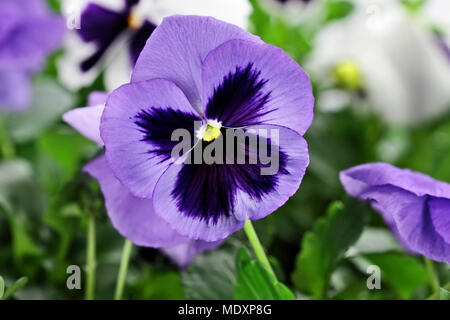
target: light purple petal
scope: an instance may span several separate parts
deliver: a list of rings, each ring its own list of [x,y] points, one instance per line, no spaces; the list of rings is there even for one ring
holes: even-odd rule
[[[102,190],[105,200],[106,209],[113,225],[121,235],[137,245],[156,248],[168,248],[185,242],[189,240],[175,232],[164,220],[154,213],[152,204],[152,200],[145,200],[139,199],[131,195],[120,183],[114,176],[108,165],[107,160],[103,156],[91,162],[85,167],[85,171],[98,180]]]
[[[365,185],[374,186],[379,186],[390,185],[395,186],[413,193],[419,196],[428,195],[436,197],[450,198],[450,184],[434,179],[424,174],[406,169],[401,169],[386,163],[370,163],[357,166],[343,171],[343,174],[353,180],[360,182],[351,186],[351,190],[358,193]]]
[[[184,268],[194,260],[197,254],[202,253],[202,252],[215,249],[222,244],[222,241],[211,242],[207,242],[198,240],[191,240],[181,244],[174,247],[170,248],[163,249],[163,252],[175,262],[180,268]]]
[[[87,138],[96,143],[99,147],[103,147],[103,142],[100,136],[100,123],[108,94],[103,92],[94,92],[89,95],[88,100],[89,106],[70,110],[63,115],[63,120]]]
[[[261,90],[260,95],[269,95],[268,100],[260,111],[261,116],[253,120],[255,124],[262,123],[283,126],[293,130],[303,135],[310,126],[313,119],[313,113],[314,99],[310,82],[308,77],[301,67],[279,48],[271,45],[243,40],[230,40],[210,52],[203,63],[203,103],[206,108],[208,102],[214,95],[218,87],[224,82],[224,78],[239,68],[244,69],[250,65],[253,71],[259,73],[259,80],[265,82]],[[243,113],[239,109],[237,113]]]
[[[202,111],[202,82],[201,78],[202,62],[210,51],[227,41],[233,39],[242,39],[259,42],[259,38],[233,25],[215,19],[211,17],[189,16],[172,16],[164,19],[150,37],[137,62],[132,77],[133,82],[146,80],[154,78],[163,78],[174,82],[184,93],[193,106],[200,112]]]
[[[119,88],[110,95],[101,121],[101,136],[106,146],[106,156],[111,167],[115,174],[122,183],[134,195],[141,198],[151,198],[153,190],[159,178],[171,163],[171,159],[165,161],[165,157],[154,153],[156,146],[145,140],[145,134],[136,122],[142,112],[150,112],[153,108],[170,109],[179,112],[196,113],[183,93],[176,85],[169,81],[161,79],[154,79],[147,81],[130,83]]]
[[[31,105],[32,93],[29,76],[27,73],[12,70],[10,71],[2,70],[4,71],[0,71],[0,109],[8,111],[20,111],[25,109]]]
[[[390,165],[381,163],[374,163],[358,166],[341,172],[340,177],[342,184],[349,194],[359,199],[369,201],[376,211],[380,212],[399,240],[407,249],[421,254],[434,260],[445,262],[450,262],[450,246],[448,233],[450,225],[448,215],[450,208],[449,192],[446,192],[450,186],[443,182],[435,180],[423,174],[394,167]]]
[[[450,199],[432,198],[428,202],[431,218],[434,227],[437,233],[450,245]]]

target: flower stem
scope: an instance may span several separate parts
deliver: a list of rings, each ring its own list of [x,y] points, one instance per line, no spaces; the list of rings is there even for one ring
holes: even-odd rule
[[[244,226],[244,230],[254,251],[257,258],[260,263],[275,277],[276,277],[264,250],[252,224],[250,220],[247,220]]]
[[[93,214],[89,214],[88,222],[87,237],[87,245],[86,262],[87,268],[86,272],[87,280],[85,295],[85,300],[93,300],[95,296],[95,281],[96,259],[96,246],[95,223],[95,217]]]
[[[439,278],[435,268],[434,263],[433,261],[425,257],[424,256],[425,263],[429,278],[430,285],[433,293],[438,295],[439,297],[440,287]]]
[[[8,160],[14,158],[15,156],[15,148],[5,129],[2,121],[0,121],[0,151],[1,155],[4,160]]]
[[[130,241],[126,240],[125,239],[122,255],[119,272],[117,280],[116,289],[114,299],[117,300],[121,300],[122,298],[124,288],[127,274],[128,267],[132,249],[132,244]]]

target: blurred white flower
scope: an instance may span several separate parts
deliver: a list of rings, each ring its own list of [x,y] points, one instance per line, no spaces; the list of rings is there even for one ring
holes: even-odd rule
[[[67,25],[74,29],[68,35],[65,40],[65,54],[58,60],[59,75],[61,82],[73,90],[89,85],[96,79],[100,72],[104,71],[105,86],[108,91],[112,91],[122,84],[129,82],[133,66],[139,53],[152,31],[162,20],[166,16],[178,14],[211,16],[224,21],[235,24],[243,28],[247,28],[248,17],[251,11],[251,7],[248,0],[229,0],[225,1],[197,0],[182,1],[177,0],[63,0],[63,11],[67,19]],[[78,13],[81,17],[74,17]]]
[[[448,111],[450,106],[450,64],[447,60],[444,53],[436,44],[436,37],[413,19],[399,2],[392,0],[354,0],[355,8],[350,17],[329,24],[319,33],[313,50],[305,67],[322,87],[319,91],[340,87],[350,95],[367,98],[372,108],[388,122],[404,125],[413,125],[438,116]],[[327,108],[330,109],[329,95],[325,93]],[[322,94],[318,96],[319,108]]]

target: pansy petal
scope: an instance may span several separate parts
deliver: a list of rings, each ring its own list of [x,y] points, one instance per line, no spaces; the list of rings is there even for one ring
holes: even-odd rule
[[[341,173],[341,178],[347,179],[351,178],[355,183],[350,186],[348,186],[350,194],[356,192],[360,189],[366,186],[380,186],[389,185],[396,186],[402,189],[406,190],[419,196],[427,195],[446,198],[450,197],[450,184],[436,180],[424,174],[406,169],[401,169],[386,163],[368,163],[351,168],[346,170]]]
[[[77,108],[69,111],[63,115],[63,120],[78,131],[87,138],[91,140],[101,147],[103,146],[103,142],[100,136],[100,121],[104,108],[104,103],[99,105],[91,106],[89,107]]]
[[[227,127],[242,127],[251,125],[268,124],[283,126],[293,130],[303,135],[312,123],[314,99],[309,78],[299,65],[280,49],[271,45],[243,40],[231,40],[221,45],[210,53],[208,55],[203,63],[203,101],[205,108],[205,114],[208,119],[219,120]]]
[[[194,130],[194,121],[200,119],[180,89],[176,85],[169,81],[161,79],[152,80],[127,84],[114,91],[109,97],[101,122],[101,136],[106,146],[106,156],[116,176],[135,196],[143,198],[151,198],[152,193],[158,179],[171,162],[171,151],[178,141],[171,141],[173,131],[180,128]]]
[[[306,142],[298,133],[286,128],[275,126],[254,127],[254,128],[267,130],[263,136],[271,139],[270,143],[274,143],[271,137],[275,134],[279,136],[279,157],[273,157],[274,170],[266,175],[262,174],[260,163],[232,164],[173,164],[162,176],[157,184],[153,195],[155,211],[173,227],[179,233],[194,239],[209,241],[217,241],[242,228],[248,218],[254,220],[262,218],[271,213],[283,204],[297,191],[309,161]],[[269,130],[277,130],[275,133]]]
[[[108,165],[107,160],[103,156],[91,162],[85,167],[85,171],[98,180],[104,196],[108,215],[113,225],[119,232],[123,236],[137,245],[142,246],[158,248],[172,247],[190,240],[181,236],[177,233],[162,219],[153,212],[152,200],[147,200],[139,199],[131,195],[120,183],[114,176]]]
[[[444,240],[444,241],[450,245],[450,199],[436,198],[431,198],[428,202],[429,209],[431,217],[432,222],[435,229]]]
[[[373,163],[355,167],[341,172],[340,177],[343,186],[350,195],[370,202],[376,211],[380,212],[406,249],[426,256],[434,260],[446,262],[450,262],[450,245],[448,237],[449,220],[446,216],[450,209],[450,200],[444,197],[450,195],[447,191],[448,184],[433,179],[425,175],[408,170],[400,169],[384,163]]]
[[[173,16],[165,18],[158,28],[154,31],[140,55],[132,76],[132,82],[141,81],[156,78],[162,78],[172,81],[183,91],[190,102],[201,113],[203,109],[201,101],[202,83],[201,77],[202,67],[202,62],[209,52],[221,44],[232,39],[242,39],[259,42],[259,38],[233,25],[215,19],[211,17],[189,16]]]
[[[197,254],[201,253],[208,250],[212,250],[216,248],[222,244],[222,241],[211,242],[207,242],[199,240],[190,240],[186,242],[171,248],[163,249],[164,254],[171,258],[180,268],[184,268],[193,261]]]
[[[89,95],[88,100],[88,107],[79,108],[71,110],[67,112],[63,115],[63,120],[78,131],[87,138],[95,142],[101,147],[103,146],[103,142],[100,136],[100,122],[101,118],[108,95],[107,93],[94,91]]]

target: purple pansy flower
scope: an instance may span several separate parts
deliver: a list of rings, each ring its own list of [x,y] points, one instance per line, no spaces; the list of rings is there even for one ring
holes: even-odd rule
[[[91,83],[104,67],[105,71],[105,87],[110,91],[125,83],[129,82],[132,70],[140,53],[149,37],[164,16],[175,14],[196,14],[212,16],[243,26],[245,25],[251,9],[248,0],[229,0],[225,1],[195,0],[186,1],[174,0],[93,0],[64,0],[63,6],[69,20],[73,20],[74,27],[79,27],[67,38],[66,55],[59,61],[59,68],[64,71],[60,74],[62,82],[71,88],[75,89]],[[77,13],[80,17],[78,22],[76,18]]]
[[[193,260],[197,253],[218,247],[222,242],[212,242],[196,241],[180,235],[171,228],[165,221],[154,213],[152,199],[141,199],[133,196],[116,178],[110,168],[104,156],[100,156],[85,166],[85,171],[98,180],[105,199],[107,213],[113,225],[119,232],[123,236],[139,246],[158,248],[164,248],[163,252],[177,263],[180,267],[184,267]],[[100,120],[108,94],[101,92],[94,92],[89,95],[88,107],[80,108],[69,111],[63,117],[65,121],[89,139],[97,143],[99,147],[103,147],[103,143],[100,137]]]
[[[264,43],[258,38],[237,27],[209,17],[189,16],[174,16],[165,19],[151,36],[138,60],[132,76],[132,82],[117,89],[109,97],[101,120],[101,136],[106,148],[106,158],[114,174],[131,194],[138,198],[152,199],[155,212],[177,232],[190,238],[208,241],[221,240],[243,227],[247,219],[257,220],[266,216],[285,203],[297,191],[309,161],[307,145],[302,136],[312,123],[314,98],[308,76],[291,58],[280,49]],[[207,144],[219,136],[225,137],[230,128],[256,129],[261,128],[279,130],[279,171],[272,175],[260,175],[261,164],[178,164],[173,162],[171,151],[175,144],[171,139],[172,132],[181,127]],[[202,123],[199,130],[194,129],[195,120]],[[205,131],[212,130],[213,138],[204,136]]]
[[[43,0],[0,0],[0,108],[9,111],[18,111],[30,106],[31,100],[31,75],[39,70],[44,66],[46,58],[60,44],[64,31],[64,24],[62,19],[51,14]]]
[[[340,179],[347,193],[361,200],[369,201],[374,209],[379,212],[403,245],[409,251],[421,254],[431,259],[442,262],[450,263],[450,184],[436,180],[424,174],[405,169],[401,169],[385,163],[370,163],[351,168],[341,172]]]
[[[106,148],[106,156],[87,166],[87,171],[101,182],[109,214],[114,225],[125,237],[137,244],[161,247],[184,243],[189,239],[211,243],[191,242],[187,252],[207,249],[242,227],[247,219],[260,219],[276,210],[297,191],[309,161],[307,145],[302,136],[312,123],[314,98],[308,77],[299,66],[280,49],[264,43],[258,38],[237,27],[210,17],[190,16],[167,17],[151,36],[137,62],[131,83],[124,85],[109,95],[105,106],[98,104],[103,95],[93,94],[91,103],[94,107],[76,109],[65,115],[65,120],[85,135]],[[184,128],[194,136],[208,144],[217,138],[226,136],[226,131],[236,127],[248,130],[255,128],[277,129],[279,133],[279,170],[275,175],[260,175],[261,164],[182,164],[172,161],[171,152],[175,142],[170,139],[175,129]],[[201,127],[194,129],[194,121],[202,122]],[[207,139],[205,133],[212,129],[213,135]],[[100,129],[94,123],[101,119]],[[176,248],[170,254],[180,252]]]

